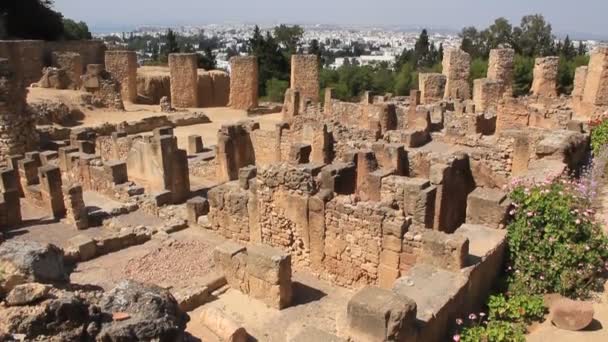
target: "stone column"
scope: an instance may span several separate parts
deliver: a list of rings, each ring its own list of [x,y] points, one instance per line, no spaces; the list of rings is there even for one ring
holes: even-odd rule
[[[137,98],[137,67],[138,67],[136,51],[116,50],[105,51],[105,62],[106,70],[112,74],[121,84],[121,93],[124,100],[134,103]]]
[[[68,185],[63,188],[64,193],[64,197],[66,209],[66,217],[67,221],[75,225],[75,227],[79,230],[88,228],[88,215],[86,207],[84,202],[83,195],[83,191],[82,186],[75,184],[71,184],[73,185]]]
[[[258,66],[257,57],[253,56],[235,56],[230,59],[230,67],[231,71],[230,80],[230,96],[229,105],[231,108],[238,109],[247,110],[258,106]]]
[[[559,61],[559,57],[555,56],[536,58],[533,74],[533,82],[531,90],[532,94],[537,96],[556,97],[557,95],[557,78]]]
[[[300,91],[301,98],[305,101],[310,100],[316,104],[319,100],[319,63],[318,56],[314,55],[292,55],[291,62],[291,81],[290,88]]]
[[[193,107],[198,107],[198,73],[197,75],[198,59],[196,53],[173,53],[169,55],[170,80],[171,84],[171,101],[173,106],[178,108]]]
[[[470,89],[468,81],[470,69],[471,58],[469,54],[457,48],[446,50],[443,60],[443,73],[447,78],[444,98],[449,99],[448,98],[465,100],[470,98]]]
[[[482,79],[478,79],[474,80],[473,97],[476,112],[481,113],[488,111],[496,111],[499,102],[502,97],[504,87],[502,82],[486,78]]]
[[[282,114],[284,121],[291,123],[295,116],[299,115],[300,101],[300,92],[292,88],[286,89],[285,95]]]
[[[583,102],[599,106],[608,105],[608,47],[603,47],[597,49],[592,53],[588,67],[586,80],[584,88]]]
[[[503,87],[499,96],[507,95],[512,97],[512,89],[514,66],[514,56],[515,54],[513,49],[491,49],[489,57],[489,62],[487,76],[488,79],[501,82]]]
[[[38,169],[40,182],[40,189],[42,196],[42,200],[48,207],[50,212],[54,218],[59,218],[64,216],[66,212],[62,188],[61,172],[58,166],[46,165],[48,166],[43,166]]]

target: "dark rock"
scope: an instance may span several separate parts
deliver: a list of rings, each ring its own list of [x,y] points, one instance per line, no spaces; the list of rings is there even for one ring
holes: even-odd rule
[[[116,287],[104,295],[100,303],[101,310],[111,315],[115,313],[127,313],[130,317],[124,320],[104,324],[97,338],[98,341],[123,341],[144,340],[148,341],[154,339],[161,341],[182,341],[184,336],[184,330],[189,319],[188,315],[181,310],[173,296],[166,290],[154,285],[144,284],[132,281],[123,281]]]

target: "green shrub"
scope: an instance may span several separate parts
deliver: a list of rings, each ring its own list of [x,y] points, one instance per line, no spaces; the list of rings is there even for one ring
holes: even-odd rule
[[[556,292],[569,297],[585,297],[593,286],[598,284],[598,276],[603,271],[608,255],[608,241],[600,227],[594,220],[593,211],[589,210],[589,205],[580,194],[581,189],[576,189],[574,185],[566,181],[561,181],[532,187],[518,186],[511,192],[511,198],[514,202],[515,209],[510,212],[514,218],[508,226],[508,244],[509,260],[512,268],[508,278],[509,290],[514,294],[539,294]]]
[[[591,144],[593,151],[595,155],[599,155],[601,148],[608,148],[608,119],[599,122],[592,128],[591,135]]]
[[[500,320],[518,323],[529,323],[542,320],[547,310],[545,306],[543,297],[539,295],[515,295],[508,298],[501,294],[498,295],[490,296],[488,303],[489,315],[489,320]]]
[[[525,342],[525,327],[521,324],[515,324],[504,321],[494,321],[490,320],[479,324],[475,324],[469,327],[463,327],[461,333],[454,335],[453,341],[468,342],[478,342],[482,341],[487,342]]]
[[[272,78],[266,82],[266,89],[267,99],[272,102],[283,102],[285,93],[289,86],[289,82]]]

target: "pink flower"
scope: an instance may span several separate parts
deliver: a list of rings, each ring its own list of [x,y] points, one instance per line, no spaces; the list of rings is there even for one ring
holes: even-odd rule
[[[471,320],[474,320],[478,317],[473,313],[471,313],[468,318]]]
[[[514,210],[512,210],[508,213],[512,216],[514,216],[516,213],[516,211]]]
[[[525,214],[529,217],[531,217],[535,214],[532,212],[528,212]]]
[[[457,334],[453,336],[453,341],[457,342],[460,341],[460,335]]]
[[[576,219],[575,223],[577,224],[577,225],[581,223],[581,220],[580,219]]]
[[[479,315],[480,317],[484,317],[487,315],[483,312],[480,312]]]
[[[456,319],[456,323],[457,325],[461,325],[463,324],[463,320],[459,318]]]

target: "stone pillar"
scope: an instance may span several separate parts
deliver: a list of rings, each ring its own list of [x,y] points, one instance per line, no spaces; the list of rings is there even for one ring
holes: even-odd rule
[[[559,57],[555,56],[549,56],[551,57],[536,58],[533,74],[533,82],[531,90],[532,94],[538,96],[553,97],[557,97],[557,77],[558,73]]]
[[[574,110],[575,114],[584,116],[591,114],[584,109],[583,99],[588,71],[588,66],[581,66],[576,68],[573,83],[573,89],[571,95],[572,106]]]
[[[59,218],[64,216],[66,212],[62,188],[61,172],[58,166],[46,165],[48,166],[43,166],[38,169],[40,184],[40,189],[42,196],[42,200],[48,207],[54,218]]]
[[[283,116],[283,121],[291,122],[295,116],[299,115],[300,101],[300,92],[292,88],[286,89],[283,108],[282,114]]]
[[[198,58],[196,53],[173,53],[169,55],[170,80],[171,88],[171,101],[173,106],[179,108],[194,107],[198,107],[198,76],[197,72],[198,64]]]
[[[474,80],[473,95],[473,99],[475,106],[475,111],[478,113],[483,113],[489,111],[495,112],[502,97],[504,87],[501,81],[497,81],[487,78],[479,79]]]
[[[319,63],[318,56],[314,55],[292,55],[291,60],[291,81],[290,86],[291,88],[299,91],[301,98],[305,101],[310,100],[316,104],[319,100]]]
[[[257,57],[253,56],[235,56],[230,59],[230,67],[231,71],[230,80],[230,96],[229,105],[231,108],[238,109],[247,110],[258,106],[258,64]]]
[[[204,148],[202,138],[200,135],[192,135],[188,136],[188,150],[187,150],[189,155],[194,155],[202,152]]]
[[[74,224],[77,229],[80,230],[88,228],[88,214],[87,209],[84,202],[83,195],[83,190],[81,185],[77,184],[71,184],[73,185],[68,185],[63,188],[65,206],[66,212],[66,220],[71,223]]]
[[[421,100],[422,104],[429,104],[443,99],[447,79],[445,75],[438,73],[419,73],[419,87]]]
[[[512,96],[512,89],[514,66],[514,59],[515,53],[513,49],[491,49],[489,57],[489,62],[487,76],[488,79],[501,82],[503,87],[500,93],[501,98],[503,95]]]
[[[324,99],[324,103],[323,112],[325,117],[329,117],[332,116],[332,88],[325,88]]]
[[[10,227],[19,224],[22,220],[20,202],[20,185],[18,179],[18,174],[16,169],[9,168],[0,169],[0,197],[0,203],[4,202],[4,207],[7,213],[6,218],[3,223]]]
[[[79,53],[67,52],[60,53],[55,51],[52,55],[52,62],[53,66],[57,67],[65,70],[70,82],[68,86],[69,89],[80,89],[81,80],[81,76],[83,73],[84,68],[81,55]]]
[[[38,140],[36,131],[34,118],[30,115],[26,109],[26,91],[25,86],[21,79],[9,65],[8,59],[0,59],[0,160],[5,160],[9,155],[22,154],[34,148]]]
[[[446,50],[443,60],[443,74],[447,77],[444,98],[449,99],[448,98],[465,100],[470,98],[470,89],[468,81],[470,69],[471,58],[469,54],[457,48]]]
[[[592,54],[588,66],[586,81],[584,87],[583,102],[598,106],[608,105],[608,47],[597,48]]]
[[[121,84],[121,93],[124,100],[134,103],[137,98],[137,69],[138,65],[137,60],[137,56],[135,51],[118,50],[110,50],[105,52],[105,62],[106,70],[112,74]]]

